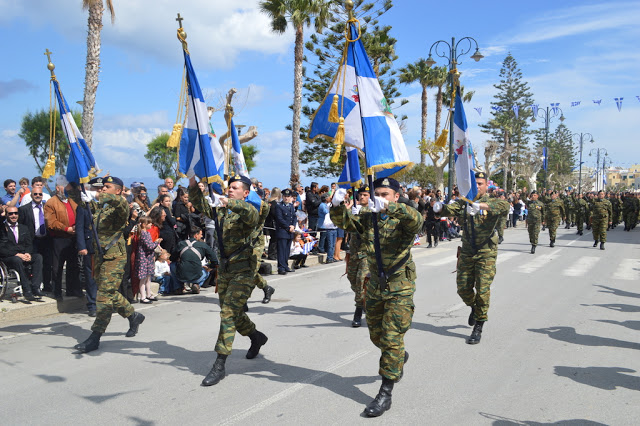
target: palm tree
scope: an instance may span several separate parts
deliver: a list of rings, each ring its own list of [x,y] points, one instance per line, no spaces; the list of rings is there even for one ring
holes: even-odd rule
[[[449,74],[446,67],[442,66],[443,67],[435,67],[434,70],[433,83],[433,87],[437,87],[436,102],[436,110],[435,125],[434,140],[438,139],[441,129],[441,120],[442,106],[444,101],[443,98],[444,94],[443,89],[447,81]]]
[[[399,82],[405,84],[410,84],[418,81],[422,88],[421,99],[421,140],[426,142],[427,136],[427,127],[428,105],[427,89],[433,87],[435,82],[434,78],[438,70],[437,68],[432,69],[427,66],[424,59],[420,58],[417,62],[410,64],[400,69]],[[426,153],[421,148],[420,153],[420,164],[426,165]]]
[[[92,135],[96,94],[99,82],[98,76],[100,67],[100,57],[101,41],[100,36],[103,25],[102,22],[103,13],[105,8],[103,0],[82,0],[82,8],[89,11],[88,21],[87,52],[85,71],[85,86],[83,102],[82,125],[82,133],[89,147],[92,147]],[[115,16],[112,0],[105,0],[113,23]]]
[[[293,108],[290,182],[292,186],[300,181],[299,160],[300,116],[301,115],[302,93],[303,62],[304,56],[303,50],[304,46],[304,27],[310,27],[313,22],[316,31],[321,32],[328,20],[332,2],[323,0],[265,0],[260,2],[260,10],[271,18],[272,31],[280,34],[285,33],[290,22],[295,31],[294,66],[294,93]]]

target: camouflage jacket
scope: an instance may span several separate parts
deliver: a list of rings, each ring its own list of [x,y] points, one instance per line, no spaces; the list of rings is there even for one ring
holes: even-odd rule
[[[119,195],[100,193],[98,199],[94,213],[94,221],[99,241],[102,248],[104,251],[111,243],[112,247],[104,253],[105,258],[112,255],[118,255],[118,251],[122,251],[121,244],[124,248],[125,242],[125,238],[123,232],[128,222],[129,214],[129,206],[125,198]],[[114,245],[113,241],[118,241]],[[120,254],[126,254],[126,248],[125,252]]]
[[[574,199],[573,201],[572,195],[567,195],[566,197],[565,195],[563,202],[564,202],[565,212],[567,212],[567,213],[574,210],[575,208]]]
[[[258,241],[254,246],[254,254],[260,259],[264,250],[265,240],[263,229],[265,221],[269,213],[270,209],[270,205],[264,201],[262,201],[258,221],[258,225],[255,229],[254,234],[250,237],[253,242],[257,237]]]
[[[563,202],[557,198],[555,200],[551,199],[547,202],[545,206],[546,214],[546,220],[557,219],[562,219],[565,215],[565,211]]]
[[[220,263],[223,264],[226,257],[230,265],[236,265],[244,267],[251,267],[250,262],[256,262],[252,242],[262,229],[259,222],[261,216],[255,207],[243,200],[229,199],[227,207],[211,208],[198,186],[189,187],[189,199],[198,211],[213,219],[213,213],[217,214],[218,224],[222,229],[222,244],[224,251],[221,255]],[[240,252],[236,252],[246,245],[248,246]],[[265,203],[260,206],[264,209]]]
[[[544,215],[544,204],[539,200],[531,200],[525,197],[525,201],[527,208],[528,212],[527,217],[527,222],[539,222],[543,221]]]
[[[375,255],[374,240],[374,233],[372,223],[373,218],[377,216],[383,270],[389,271],[407,257],[407,261],[388,278],[388,292],[402,294],[411,294],[415,289],[415,266],[411,256],[411,252],[416,234],[420,231],[423,223],[422,215],[415,209],[401,203],[390,202],[385,214],[376,213],[369,211],[362,212],[358,215],[354,215],[343,204],[330,210],[330,216],[333,223],[348,232],[358,233],[361,238],[361,247],[367,256],[369,269],[371,272],[370,283],[374,289],[379,289],[378,268]]]
[[[601,200],[597,198],[594,202],[592,210],[592,218],[595,220],[601,220],[610,221],[612,216],[612,205],[608,200],[604,199]]]
[[[352,232],[350,235],[349,250],[350,256],[353,258],[364,259],[367,255],[363,249],[362,240],[361,236],[356,232]],[[362,207],[356,215],[361,215],[369,210],[367,207]]]
[[[575,201],[576,211],[578,215],[584,216],[587,214],[588,206],[587,202],[583,199],[578,197]]]
[[[483,210],[479,213],[473,216],[469,215],[466,210],[468,204],[460,200],[452,204],[444,205],[442,210],[438,215],[450,217],[456,216],[460,218],[460,225],[464,231],[462,237],[462,250],[465,254],[474,255],[478,252],[483,251],[489,251],[497,249],[497,235],[494,231],[499,222],[510,209],[509,203],[505,200],[494,198],[485,195],[474,201],[481,203],[486,203],[489,207],[488,211]]]

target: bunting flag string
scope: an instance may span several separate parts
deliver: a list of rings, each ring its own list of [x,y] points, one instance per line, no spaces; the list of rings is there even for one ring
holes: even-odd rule
[[[553,113],[557,115],[559,111],[559,107],[560,103],[551,103],[550,105],[552,109]]]
[[[602,101],[602,99],[597,99],[599,100],[593,100],[593,104],[594,103],[600,106]]]
[[[575,107],[580,105],[581,101],[574,101],[576,102],[571,102],[571,107]]]
[[[539,106],[539,104],[534,104],[529,107],[531,108],[533,115],[533,117],[537,117]]]
[[[620,111],[621,111],[622,104],[623,98],[621,97],[619,98],[614,98],[615,101],[619,112]]]
[[[482,107],[476,107],[474,108],[478,113],[480,117],[482,113]]]

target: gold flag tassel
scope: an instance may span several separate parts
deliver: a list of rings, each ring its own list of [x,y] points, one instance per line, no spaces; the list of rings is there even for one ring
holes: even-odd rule
[[[184,105],[186,97],[186,92],[187,86],[185,72],[187,71],[183,68],[182,82],[179,101],[179,106],[177,115],[176,122],[173,126],[173,130],[167,142],[167,147],[172,148],[178,148],[180,144],[181,137],[183,129],[183,116],[185,107]]]
[[[48,63],[47,68],[51,71],[50,88],[50,107],[49,111],[50,115],[49,138],[49,153],[47,161],[42,171],[42,176],[45,180],[55,175],[56,171],[55,159],[56,161],[55,153],[56,145],[55,141],[56,123],[56,103],[53,97],[53,82],[56,78],[54,71],[55,67],[53,63],[51,62],[50,57],[51,52],[47,49],[45,53],[48,58]]]
[[[454,88],[450,104],[449,113],[446,120],[445,127],[434,143],[434,145],[440,148],[444,149],[447,145],[448,138],[449,134],[449,129],[451,118],[451,114],[453,114],[453,110],[455,103],[457,81],[455,78],[456,72],[457,74],[457,69],[454,69],[450,71],[454,76]]]
[[[329,122],[337,123],[339,121],[338,110],[338,103],[339,97],[336,93],[333,97],[333,99],[329,114]]]
[[[331,159],[331,163],[335,163],[340,160],[340,156],[344,142],[345,135],[344,122],[344,118],[340,116],[339,120],[339,124],[338,129],[334,138],[334,142],[336,147],[333,157]]]

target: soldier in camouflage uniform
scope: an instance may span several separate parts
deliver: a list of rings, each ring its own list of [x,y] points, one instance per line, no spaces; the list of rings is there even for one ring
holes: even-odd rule
[[[411,256],[411,250],[415,237],[422,227],[423,219],[420,213],[415,209],[398,202],[400,186],[396,180],[391,178],[379,178],[374,183],[375,196],[374,203],[374,210],[355,215],[351,213],[352,201],[344,198],[346,194],[345,189],[340,189],[334,194],[330,216],[334,224],[346,231],[359,234],[361,238],[361,246],[366,255],[371,278],[366,285],[366,309],[367,323],[371,340],[381,351],[379,371],[382,377],[382,384],[376,398],[366,407],[364,412],[367,416],[374,417],[381,415],[391,407],[391,394],[394,383],[402,377],[404,365],[409,358],[404,346],[404,336],[410,327],[414,310],[413,296],[415,289],[415,265]],[[373,220],[377,221],[382,264],[378,265],[375,254]],[[385,272],[386,280],[381,280],[377,273],[379,265]]]
[[[262,229],[260,225],[260,213],[257,208],[245,200],[250,194],[251,181],[245,176],[235,176],[229,179],[228,197],[220,197],[221,207],[216,208],[214,212],[208,205],[194,178],[190,179],[189,197],[196,209],[211,217],[217,215],[217,229],[221,255],[218,282],[218,289],[220,309],[220,329],[215,349],[217,356],[212,368],[202,382],[203,386],[215,385],[226,376],[225,367],[226,360],[231,351],[236,332],[251,339],[251,345],[246,355],[248,359],[254,359],[269,338],[257,330],[255,325],[246,314],[244,307],[256,284],[256,276],[259,259],[254,250],[255,238]]]
[[[575,220],[575,207],[573,199],[573,191],[568,191],[563,200],[565,211],[565,229],[570,229],[570,227],[574,226]]]
[[[495,230],[501,220],[510,207],[507,201],[489,197],[486,193],[487,189],[487,181],[485,173],[479,171],[475,176],[478,190],[476,198],[472,204],[459,200],[452,204],[446,205],[436,203],[433,210],[446,217],[456,216],[461,219],[461,226],[463,230],[462,244],[457,263],[457,292],[465,304],[472,308],[468,320],[468,324],[474,327],[467,344],[476,344],[480,342],[484,323],[488,320],[488,313],[490,302],[490,287],[496,272],[497,245],[498,239]]]
[[[74,347],[81,353],[87,353],[98,349],[101,336],[105,331],[111,319],[112,313],[116,312],[129,320],[130,327],[125,337],[132,337],[136,335],[140,324],[145,320],[144,315],[135,311],[131,305],[121,294],[118,290],[121,283],[127,258],[123,231],[127,223],[129,215],[129,207],[127,201],[122,195],[123,183],[119,178],[110,176],[103,179],[103,189],[98,195],[98,200],[94,210],[95,225],[101,250],[96,248],[95,262],[93,271],[95,280],[98,288],[96,302],[96,318],[92,327],[92,333],[88,339]],[[78,190],[71,190],[72,196],[79,198]]]
[[[254,255],[257,259],[255,277],[255,283],[256,287],[263,290],[264,295],[262,303],[266,304],[270,302],[272,296],[275,292],[275,288],[268,285],[266,280],[258,273],[261,262],[262,256],[264,252],[265,240],[263,229],[265,221],[269,213],[270,205],[262,200],[258,225],[255,230],[254,234],[251,237],[251,241],[258,241],[254,246]],[[248,311],[248,307],[244,308]]]
[[[530,242],[532,246],[531,249],[531,254],[535,254],[536,247],[538,243],[538,238],[540,231],[540,226],[543,221],[544,215],[544,204],[538,200],[539,196],[536,190],[531,192],[529,197],[524,199],[528,210],[527,221],[527,226]]]
[[[574,204],[576,208],[576,215],[577,235],[583,235],[583,230],[584,224],[587,218],[588,210],[588,206],[587,202],[583,198],[583,194],[579,193],[576,198]]]
[[[594,202],[592,213],[592,223],[594,242],[593,248],[597,246],[598,242],[600,242],[600,249],[604,250],[604,244],[606,241],[607,230],[610,224],[611,226],[612,208],[610,201],[604,198],[604,191],[600,190],[597,197]]]
[[[589,230],[591,229],[591,222],[592,212],[594,201],[595,198],[593,193],[588,193],[585,201],[587,202],[587,213],[586,222],[587,224],[586,229]]]
[[[627,193],[624,200],[623,207],[623,217],[625,224],[624,231],[629,231],[635,227],[638,219],[638,210],[639,204],[637,199],[634,194]]]
[[[618,194],[614,193],[610,196],[610,201],[612,205],[613,214],[612,218],[612,222],[611,229],[613,229],[619,225],[621,221],[622,204]]]
[[[556,231],[560,223],[561,218],[565,216],[564,207],[563,203],[558,199],[558,195],[557,191],[552,191],[549,201],[546,203],[545,208],[546,215],[544,224],[549,228],[550,243],[550,247],[554,247],[556,238]]]
[[[498,244],[501,244],[504,240],[503,235],[504,237],[504,231],[508,218],[509,214],[509,210],[507,210],[496,226],[498,237]],[[504,191],[494,191],[496,198],[506,201],[506,197],[505,196]]]
[[[367,255],[362,247],[360,234],[352,231],[347,263],[347,277],[355,296],[354,300],[356,308],[352,322],[352,327],[356,328],[361,326],[361,320],[365,301],[364,297],[365,291],[364,287],[368,272]],[[368,211],[370,196],[369,187],[365,185],[357,193],[359,208],[354,207],[352,213],[357,214],[364,213]],[[358,213],[355,212],[356,208]]]

